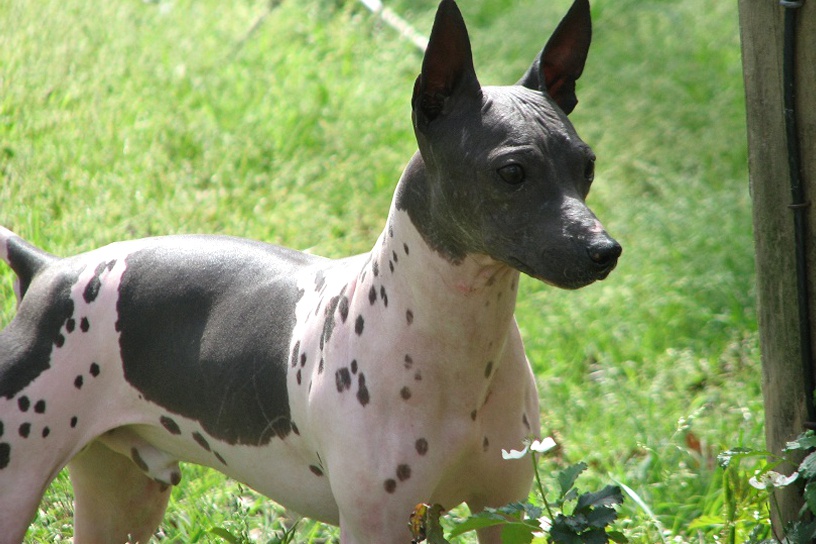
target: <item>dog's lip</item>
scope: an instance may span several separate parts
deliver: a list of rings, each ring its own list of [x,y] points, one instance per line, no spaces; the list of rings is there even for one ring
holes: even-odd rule
[[[607,278],[617,265],[617,262],[613,263],[579,278],[576,278],[570,281],[556,282],[546,278],[536,273],[533,268],[517,258],[510,256],[506,261],[510,266],[531,277],[550,285],[564,289],[575,290],[589,285],[597,281],[601,281]]]

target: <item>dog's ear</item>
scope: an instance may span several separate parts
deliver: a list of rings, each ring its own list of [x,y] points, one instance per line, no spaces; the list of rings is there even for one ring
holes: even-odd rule
[[[418,127],[422,128],[438,117],[448,112],[452,97],[465,93],[480,94],[480,87],[473,64],[471,47],[466,27],[461,13],[454,0],[442,0],[438,8],[433,27],[422,65],[421,72],[415,83],[412,101],[412,105]]]
[[[578,102],[575,92],[575,83],[582,73],[588,53],[592,33],[589,0],[575,0],[572,6],[560,23],[535,61],[517,84],[547,93],[565,113],[569,114]]]

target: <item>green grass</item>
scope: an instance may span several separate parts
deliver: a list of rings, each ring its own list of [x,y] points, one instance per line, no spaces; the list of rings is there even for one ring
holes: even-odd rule
[[[0,4],[0,18],[7,23],[0,37],[0,223],[55,254],[72,254],[119,239],[180,232],[226,233],[260,239],[335,257],[368,250],[382,227],[396,180],[415,147],[410,126],[409,100],[421,55],[353,1],[284,2],[238,47],[267,2],[244,0],[226,3],[203,0],[100,2],[11,0]],[[625,248],[619,267],[607,281],[576,292],[561,292],[526,279],[520,290],[517,316],[539,380],[545,433],[555,435],[562,446],[555,463],[589,462],[588,485],[602,486],[613,478],[632,488],[656,516],[652,519],[630,499],[624,504],[621,525],[633,542],[659,542],[656,519],[677,542],[710,541],[723,530],[706,522],[724,514],[723,482],[713,456],[730,446],[763,446],[763,422],[753,283],[754,275],[736,5],[698,0],[594,0],[594,43],[579,89],[580,104],[571,118],[600,159],[590,204]],[[208,530],[220,526],[237,535],[270,537],[282,528],[282,510],[216,473],[188,465],[161,530],[168,542],[218,542]],[[477,71],[483,84],[511,83],[522,74],[568,6],[568,2],[472,0],[461,2],[473,41]],[[71,492],[63,473],[52,488],[30,533],[31,541],[48,542],[70,535]],[[394,0],[390,5],[427,34],[436,0]],[[0,270],[0,323],[14,316],[10,271]],[[316,541],[338,533],[306,522],[298,527],[299,540]],[[739,498],[752,510],[763,506],[747,489]]]

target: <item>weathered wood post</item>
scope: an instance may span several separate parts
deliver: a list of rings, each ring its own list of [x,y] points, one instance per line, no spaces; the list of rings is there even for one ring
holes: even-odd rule
[[[777,453],[785,447],[785,443],[804,431],[808,415],[805,387],[807,372],[803,370],[798,299],[794,226],[783,99],[783,50],[785,9],[796,9],[795,110],[801,162],[800,172],[806,200],[814,204],[804,208],[805,226],[804,248],[807,266],[806,282],[809,293],[811,344],[816,340],[816,228],[816,0],[803,0],[801,7],[783,7],[778,0],[739,0],[739,7],[748,130],[750,185],[753,203],[753,218],[756,253],[758,311],[762,357],[767,449]],[[796,519],[802,503],[796,488],[777,493],[782,519],[773,518],[777,535],[788,521]],[[814,372],[812,359],[809,365]]]

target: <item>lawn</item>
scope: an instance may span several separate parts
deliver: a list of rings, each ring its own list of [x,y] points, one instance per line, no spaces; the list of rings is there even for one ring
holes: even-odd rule
[[[266,1],[169,0],[106,2],[75,0],[10,0],[0,3],[4,29],[0,36],[0,223],[55,254],[67,255],[121,239],[182,232],[222,233],[264,240],[332,257],[368,251],[382,228],[396,181],[415,148],[410,122],[410,94],[422,58],[417,49],[355,2],[285,0],[270,12]],[[543,475],[580,460],[590,465],[580,484],[594,489],[617,480],[632,489],[642,503],[627,498],[617,526],[635,543],[712,541],[725,536],[726,506],[738,502],[741,520],[764,516],[764,503],[746,486],[726,497],[716,454],[733,446],[763,447],[763,419],[754,288],[754,267],[736,4],[701,0],[593,0],[594,42],[578,91],[580,103],[570,118],[598,156],[596,180],[588,202],[625,249],[618,269],[605,281],[576,292],[558,291],[525,277],[520,287],[517,316],[539,382],[544,434],[555,437],[561,448],[542,463]],[[175,489],[159,540],[171,542],[220,542],[211,529],[224,529],[236,538],[269,542],[294,515],[212,471],[185,465],[183,484]],[[483,84],[513,83],[520,77],[568,7],[569,1],[462,0],[473,44],[476,68]],[[71,491],[64,472],[53,485],[29,534],[31,542],[51,542],[70,537]],[[436,1],[393,0],[389,5],[427,35]],[[6,324],[14,314],[10,270],[0,269],[0,323]],[[298,524],[296,540],[320,542],[337,531],[305,521]],[[748,523],[736,526],[739,536],[751,529]]]

